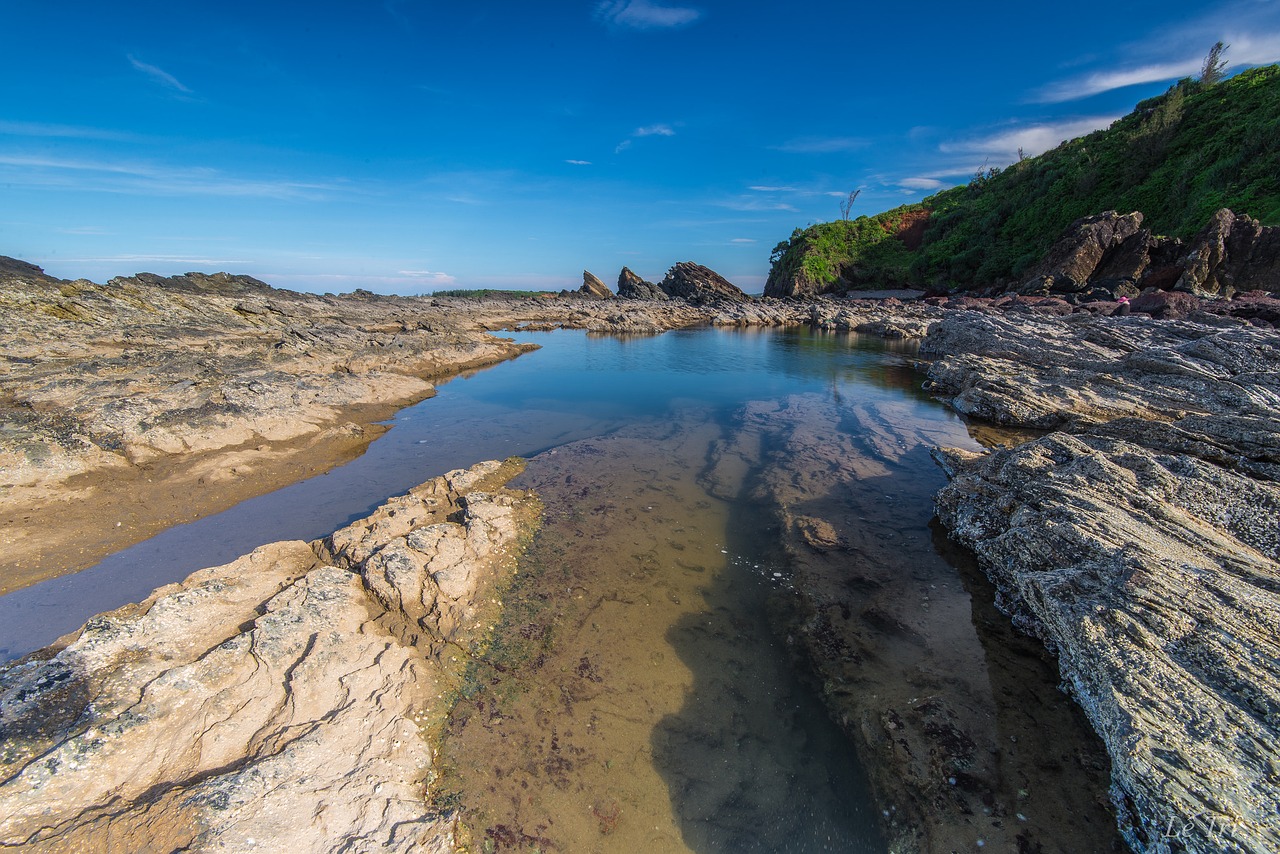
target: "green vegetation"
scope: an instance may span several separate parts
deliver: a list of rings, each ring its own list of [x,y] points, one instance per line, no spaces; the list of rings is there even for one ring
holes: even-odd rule
[[[542,296],[546,292],[540,291],[492,289],[452,289],[435,291],[431,296],[441,297],[487,299],[524,299]]]
[[[1018,161],[1007,168],[985,170],[966,185],[939,192],[920,204],[849,222],[826,223],[799,230],[776,248],[770,280],[800,270],[827,289],[866,282],[964,288],[1011,282],[1026,274],[1075,219],[1107,210],[1143,212],[1145,227],[1160,235],[1188,238],[1205,226],[1215,210],[1225,207],[1272,225],[1280,225],[1280,65],[1249,70],[1215,84],[1183,80],[1161,96],[1139,103],[1132,113],[1105,129],[1065,143],[1039,156]],[[869,227],[915,206],[932,212],[918,249],[909,249],[902,240],[886,240],[888,231]]]
[[[904,241],[890,238],[925,209],[920,203],[901,207],[873,216],[818,224],[802,230],[796,229],[789,240],[780,243],[773,249],[770,284],[777,278],[785,281],[798,280],[818,289],[838,281],[853,285],[861,282],[906,283],[913,256]]]

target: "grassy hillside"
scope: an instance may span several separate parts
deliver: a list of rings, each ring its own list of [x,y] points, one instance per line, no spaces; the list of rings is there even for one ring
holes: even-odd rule
[[[1143,102],[1109,128],[1063,144],[1039,156],[976,176],[970,183],[927,197],[918,207],[931,212],[918,248],[896,238],[888,222],[908,207],[853,221],[821,224],[797,232],[776,249],[771,281],[801,268],[828,288],[903,283],[961,288],[1013,281],[1026,274],[1074,219],[1106,210],[1143,211],[1144,225],[1157,234],[1187,238],[1203,227],[1212,213],[1223,206],[1258,219],[1267,225],[1280,225],[1280,65],[1249,70],[1213,86],[1186,79],[1158,97]]]

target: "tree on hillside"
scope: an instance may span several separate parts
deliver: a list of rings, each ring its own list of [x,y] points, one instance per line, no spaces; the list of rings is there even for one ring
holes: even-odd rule
[[[846,221],[849,219],[851,210],[856,199],[860,193],[860,189],[857,189],[849,194],[847,200],[841,203],[840,207],[843,219]]]
[[[1224,77],[1228,64],[1224,56],[1225,52],[1229,46],[1218,40],[1210,50],[1205,59],[1200,76],[1200,82],[1207,86],[1213,85],[1221,81]]]

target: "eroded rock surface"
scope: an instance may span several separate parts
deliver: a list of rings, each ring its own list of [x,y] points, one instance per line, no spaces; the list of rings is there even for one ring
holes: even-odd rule
[[[1280,849],[1280,646],[1280,339],[1270,330],[1129,318],[1023,318],[964,313],[944,319],[922,348],[938,357],[929,376],[960,411],[999,423],[1060,430],[1029,443],[981,457],[951,452],[940,457],[953,479],[937,498],[938,513],[954,537],[975,551],[1014,621],[1057,651],[1063,679],[1107,745],[1112,761],[1112,792],[1123,834],[1137,851],[1270,851]]]
[[[433,735],[462,662],[493,616],[481,604],[512,567],[512,554],[532,526],[537,506],[528,496],[500,488],[521,466],[491,462],[429,482],[321,543],[272,543],[226,566],[197,571],[181,583],[160,588],[146,601],[91,620],[67,645],[0,668],[0,846],[33,851],[104,850],[452,851],[452,819],[430,807],[426,791],[434,763]]]
[[[670,269],[660,285],[661,289],[673,298],[679,298],[696,305],[714,302],[745,302],[750,299],[745,293],[714,271],[702,265],[691,262],[679,262]]]

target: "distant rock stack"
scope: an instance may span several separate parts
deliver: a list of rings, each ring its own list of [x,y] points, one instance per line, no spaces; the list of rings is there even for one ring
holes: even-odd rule
[[[591,299],[611,299],[615,296],[605,283],[589,271],[583,270],[583,284],[579,291],[579,295]]]
[[[634,299],[667,300],[670,296],[657,285],[642,279],[626,267],[623,267],[619,275],[617,289],[617,295],[622,298]]]
[[[692,304],[697,305],[720,301],[735,302],[750,302],[750,297],[741,290],[715,272],[704,266],[691,262],[679,262],[671,268],[659,287],[672,298],[681,298]]]

